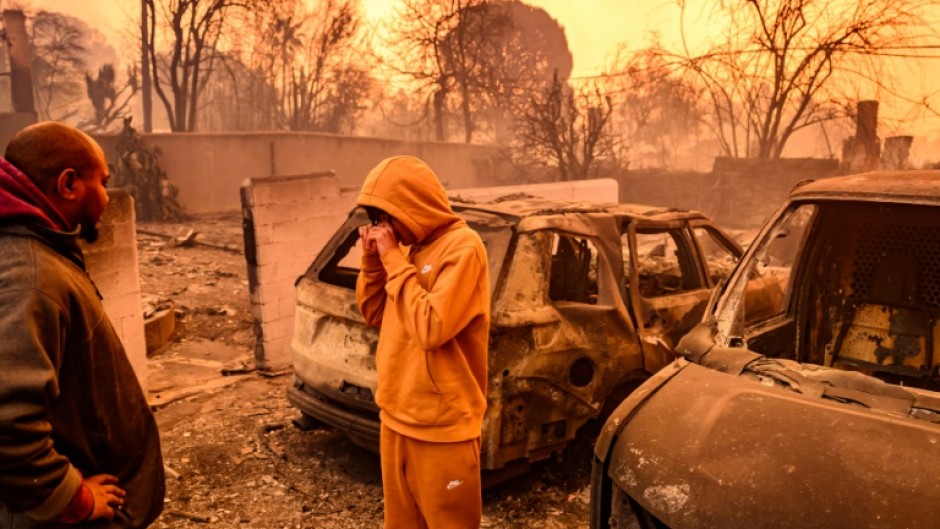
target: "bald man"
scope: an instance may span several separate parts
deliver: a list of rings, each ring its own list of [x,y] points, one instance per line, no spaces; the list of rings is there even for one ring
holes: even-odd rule
[[[45,121],[23,129],[12,138],[0,163],[0,529],[81,527],[110,528],[138,528],[148,526],[162,511],[164,492],[163,465],[156,423],[120,342],[103,309],[99,294],[86,272],[79,237],[91,242],[97,238],[97,224],[107,204],[108,168],[100,145],[82,132],[61,124]]]

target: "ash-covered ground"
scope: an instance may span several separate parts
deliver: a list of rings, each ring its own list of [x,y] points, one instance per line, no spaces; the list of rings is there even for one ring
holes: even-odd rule
[[[354,445],[339,432],[327,427],[302,432],[291,421],[299,415],[287,402],[284,391],[291,380],[290,372],[266,376],[251,369],[252,330],[244,255],[220,247],[242,248],[240,217],[207,218],[180,224],[140,223],[140,230],[183,238],[193,228],[201,244],[176,246],[162,236],[138,233],[142,289],[150,311],[171,305],[176,309],[177,331],[171,342],[150,357],[149,398],[156,407],[166,463],[170,468],[164,514],[155,523],[154,528],[204,527],[233,528],[382,528],[382,491],[378,457]],[[539,463],[529,474],[484,493],[484,528],[587,528],[588,522],[589,474],[594,435],[589,432],[567,450],[563,459]]]

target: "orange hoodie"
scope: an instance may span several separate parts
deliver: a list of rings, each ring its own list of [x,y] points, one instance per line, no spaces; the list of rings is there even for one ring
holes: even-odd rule
[[[361,312],[367,324],[381,327],[376,359],[378,378],[376,398],[382,422],[396,432],[416,439],[435,442],[454,442],[480,437],[486,403],[487,355],[490,309],[486,252],[479,235],[451,210],[446,194],[437,177],[425,163],[415,157],[401,156],[384,160],[368,174],[357,201],[358,205],[380,208],[402,223],[415,235],[417,242],[405,252],[398,248],[389,250],[381,257],[375,252],[364,252],[356,293]]]

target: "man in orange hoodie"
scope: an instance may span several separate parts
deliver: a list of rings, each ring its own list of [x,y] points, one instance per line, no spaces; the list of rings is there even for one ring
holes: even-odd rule
[[[364,250],[356,292],[360,310],[367,324],[381,327],[376,360],[378,375],[376,401],[381,411],[380,452],[382,463],[386,529],[439,528],[476,528],[480,525],[482,506],[480,479],[480,437],[486,402],[487,353],[490,312],[487,258],[480,236],[452,211],[439,179],[424,162],[414,157],[402,156],[384,160],[369,173],[356,203],[369,213],[372,224],[359,228]]]

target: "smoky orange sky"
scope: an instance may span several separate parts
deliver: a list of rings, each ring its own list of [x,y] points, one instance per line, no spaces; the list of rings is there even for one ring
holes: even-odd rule
[[[564,27],[574,59],[574,76],[589,76],[601,72],[607,58],[621,44],[638,49],[648,43],[649,32],[658,32],[667,46],[677,44],[679,37],[679,0],[526,0],[530,4],[542,7]],[[139,0],[0,0],[0,7],[20,5],[59,11],[81,18],[102,31],[119,51],[128,44],[119,37],[120,28],[127,28],[131,20],[139,15]],[[935,113],[907,103],[887,101],[890,97],[873,89],[866,93],[864,87],[858,97],[882,99],[882,114],[888,134],[916,134],[935,143],[940,153],[940,117]],[[905,61],[895,69],[903,79],[902,84],[922,97],[926,95],[927,101],[940,113],[940,58],[915,62]],[[713,24],[700,17],[713,0],[686,0],[688,7],[686,18],[687,35],[692,43],[704,43]],[[372,20],[379,21],[393,12],[395,0],[361,0],[365,13]],[[933,32],[940,32],[940,3],[931,12]],[[124,50],[123,57],[132,57],[132,50]]]
[[[665,0],[534,0],[526,2],[543,8],[564,26],[575,61],[575,75],[589,75],[599,72],[607,55],[616,49],[619,42],[626,42],[633,46],[641,46],[649,29],[672,30],[676,5],[674,1]],[[54,10],[78,17],[97,27],[118,45],[120,40],[114,34],[127,25],[129,17],[138,15],[140,2],[135,0],[0,0],[0,5],[6,7],[16,5],[32,6],[36,9]],[[395,4],[394,0],[361,0],[365,13],[370,19],[379,20],[390,14]]]

